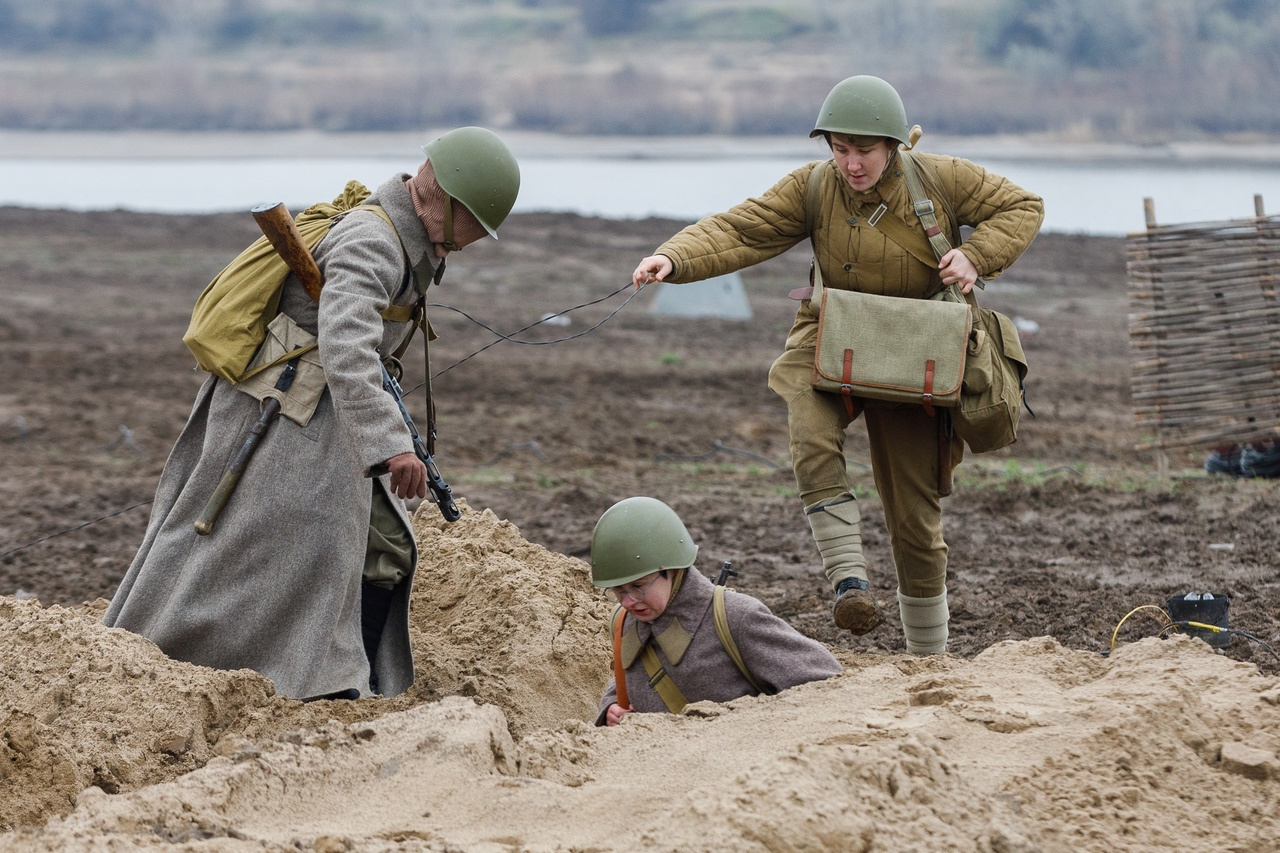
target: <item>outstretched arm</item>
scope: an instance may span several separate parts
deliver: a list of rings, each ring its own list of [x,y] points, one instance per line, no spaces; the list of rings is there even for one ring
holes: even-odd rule
[[[671,259],[665,255],[655,254],[643,259],[633,273],[633,284],[637,290],[649,283],[654,281],[661,282],[674,271],[674,265]]]

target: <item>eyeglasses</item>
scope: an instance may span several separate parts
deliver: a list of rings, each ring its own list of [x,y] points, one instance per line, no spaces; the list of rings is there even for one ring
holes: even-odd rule
[[[621,604],[625,598],[629,598],[635,603],[642,603],[648,591],[662,575],[655,573],[654,577],[644,585],[634,584],[608,588],[608,592]]]

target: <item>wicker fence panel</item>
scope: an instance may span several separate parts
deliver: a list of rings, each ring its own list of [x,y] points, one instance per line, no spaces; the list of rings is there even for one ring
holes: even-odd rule
[[[1144,436],[1137,449],[1207,447],[1256,441],[1280,434],[1280,216],[1261,216],[1250,219],[1156,227],[1128,236],[1126,243],[1130,306],[1131,388],[1136,423]]]

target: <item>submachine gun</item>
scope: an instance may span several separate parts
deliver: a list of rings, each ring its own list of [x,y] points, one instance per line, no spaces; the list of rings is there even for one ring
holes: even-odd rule
[[[252,215],[267,238],[299,280],[310,297],[318,302],[324,280],[318,266],[300,236],[296,225],[283,202],[253,207]],[[381,362],[382,386],[395,400],[412,439],[414,453],[426,467],[428,488],[443,517],[451,523],[462,517],[448,485],[444,480],[433,457],[405,405],[403,391],[396,378],[389,372],[385,363]],[[197,532],[203,535],[209,533],[259,442],[279,412],[280,404],[275,398],[269,398],[259,421],[251,431],[236,459],[223,478],[196,526]],[[383,463],[370,468],[367,477],[383,476],[389,470]],[[284,374],[292,378],[290,369]]]
[[[405,405],[403,391],[398,381],[382,362],[382,386],[393,397],[410,432],[415,455],[424,463],[427,473],[427,486],[445,521],[454,522],[460,518],[461,514],[452,497],[450,486],[445,482],[435,462]],[[389,471],[385,463],[380,463],[369,470],[368,477],[381,476]]]
[[[730,560],[725,560],[722,565],[720,570],[714,582],[715,586],[724,586],[733,577],[737,577],[739,572],[731,568],[732,564]]]

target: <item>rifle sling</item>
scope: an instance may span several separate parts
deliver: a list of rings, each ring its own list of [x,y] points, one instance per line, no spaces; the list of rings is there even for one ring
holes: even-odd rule
[[[413,306],[390,306],[380,315],[389,322],[411,322],[410,331],[396,348],[391,358],[399,360],[407,350],[417,329],[422,329],[424,336],[424,382],[427,416],[426,429],[423,435],[429,455],[435,455],[436,412],[432,390],[429,348],[429,343],[435,336],[426,315],[426,294],[429,287],[440,283],[445,270],[445,260],[441,257],[433,268],[428,260],[406,271],[406,277],[412,275],[419,292],[419,298]],[[399,239],[399,234],[389,216],[381,206],[367,204],[359,206],[373,212],[383,219]],[[408,266],[408,255],[405,251],[406,266]]]
[[[612,618],[613,654],[613,670],[615,682],[615,691],[617,699],[617,704],[625,710],[629,710],[631,706],[626,685],[626,671],[622,664],[621,655],[623,626],[625,621],[625,611],[620,605],[615,607]]]
[[[753,675],[748,668],[730,631],[727,615],[727,611],[724,601],[726,588],[722,585],[716,585],[713,594],[713,616],[716,632],[723,648],[744,677],[759,694],[773,695],[775,691],[767,690]]]

